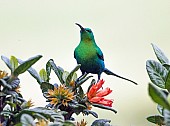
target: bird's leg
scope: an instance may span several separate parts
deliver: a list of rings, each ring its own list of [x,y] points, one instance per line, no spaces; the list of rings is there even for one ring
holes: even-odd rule
[[[98,74],[98,78],[97,82],[99,82],[101,75],[102,74]]]
[[[79,82],[82,77],[87,75],[87,73],[86,72],[82,72],[82,75],[76,79],[75,84],[77,84],[78,80]]]

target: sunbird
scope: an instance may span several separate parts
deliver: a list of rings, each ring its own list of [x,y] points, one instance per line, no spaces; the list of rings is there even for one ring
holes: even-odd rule
[[[81,24],[76,23],[74,23],[80,27],[80,42],[76,48],[75,47],[74,54],[74,58],[76,59],[77,63],[77,64],[81,64],[80,69],[82,73],[82,75],[80,77],[84,75],[85,73],[89,74],[87,73],[97,74],[98,76],[98,80],[99,82],[102,72],[106,73],[108,75],[112,75],[117,77],[131,82],[137,85],[137,83],[131,80],[118,75],[109,70],[110,69],[105,68],[104,58],[103,54],[101,50],[97,45],[95,41],[93,33],[91,29],[89,28],[85,28],[80,25]]]

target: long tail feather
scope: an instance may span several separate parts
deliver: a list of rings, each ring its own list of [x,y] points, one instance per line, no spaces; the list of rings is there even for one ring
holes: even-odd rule
[[[112,75],[122,79],[126,80],[135,84],[138,85],[137,83],[131,80],[118,75],[112,72],[106,68],[105,68],[103,72],[107,74],[108,75]]]

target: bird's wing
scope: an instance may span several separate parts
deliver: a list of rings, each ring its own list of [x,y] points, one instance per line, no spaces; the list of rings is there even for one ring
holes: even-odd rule
[[[100,59],[104,61],[104,56],[100,48],[97,48],[96,51],[97,51],[97,55],[99,58]]]

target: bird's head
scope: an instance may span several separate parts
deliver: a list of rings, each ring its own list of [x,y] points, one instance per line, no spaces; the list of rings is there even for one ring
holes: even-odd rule
[[[94,40],[94,36],[92,30],[89,28],[85,28],[80,25],[80,24],[77,23],[75,24],[79,26],[81,30],[80,31],[81,36],[81,40],[88,40],[86,41]]]

